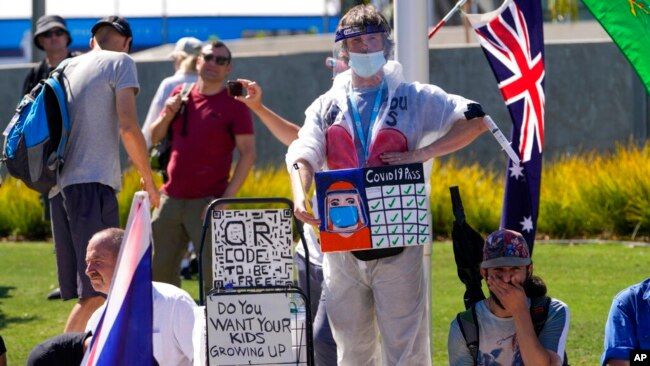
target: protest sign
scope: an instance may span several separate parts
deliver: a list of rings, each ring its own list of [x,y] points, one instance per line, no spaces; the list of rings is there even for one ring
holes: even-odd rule
[[[298,311],[303,301],[295,302],[295,295],[281,292],[271,293],[229,293],[208,295],[206,304],[207,312],[208,362],[209,366],[220,365],[265,365],[295,362],[299,356],[302,363],[306,358],[306,352],[302,351],[298,357],[299,351],[305,347],[306,337],[304,322],[304,314]]]
[[[429,203],[422,164],[401,165],[319,172],[315,175],[317,199],[319,208],[321,248],[323,252],[377,249],[422,245],[429,243],[431,239],[429,212]]]
[[[271,209],[267,210],[219,210],[213,211],[212,224],[214,236],[212,243],[214,288],[240,287],[283,286],[293,283],[293,264],[291,252],[292,242],[292,212],[288,209]]]

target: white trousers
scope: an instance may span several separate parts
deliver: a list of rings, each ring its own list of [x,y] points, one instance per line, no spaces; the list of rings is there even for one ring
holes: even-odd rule
[[[329,320],[338,350],[338,364],[343,366],[382,365],[431,365],[431,358],[429,344],[429,326],[426,311],[426,284],[422,259],[423,247],[407,247],[400,255],[369,261],[360,261],[349,252],[325,253],[324,267],[325,287]],[[379,335],[381,335],[381,349],[379,345]]]

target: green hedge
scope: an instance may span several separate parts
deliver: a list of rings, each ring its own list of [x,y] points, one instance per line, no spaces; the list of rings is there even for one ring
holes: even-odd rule
[[[612,154],[602,155],[587,153],[563,157],[552,163],[547,163],[543,170],[538,225],[538,236],[560,239],[565,238],[588,238],[647,240],[650,235],[650,152],[649,148],[629,147],[619,147]],[[494,230],[499,225],[503,195],[503,172],[484,168],[477,164],[466,165],[452,159],[443,163],[435,162],[432,175],[431,206],[434,233],[440,237],[449,237],[453,220],[449,191],[450,186],[459,185],[468,222],[479,231],[485,234]],[[32,240],[41,240],[50,236],[50,225],[42,220],[42,209],[37,194],[15,180],[9,178],[0,189],[0,237],[22,238]],[[291,190],[286,169],[282,166],[276,169],[257,169],[251,173],[239,193],[240,197],[291,197]],[[138,173],[132,168],[124,173],[123,188],[118,197],[120,208],[120,223],[125,225],[133,193],[140,188]]]

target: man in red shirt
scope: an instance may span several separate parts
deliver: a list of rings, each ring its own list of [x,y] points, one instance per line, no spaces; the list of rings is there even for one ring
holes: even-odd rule
[[[167,100],[160,116],[151,125],[152,144],[157,144],[171,130],[171,155],[167,170],[168,180],[162,187],[160,206],[153,212],[153,280],[180,286],[179,270],[181,261],[190,240],[198,245],[201,241],[203,213],[207,205],[216,198],[233,198],[243,183],[255,160],[255,147],[252,118],[247,106],[228,95],[224,83],[232,68],[230,51],[223,42],[214,42],[203,47],[197,60],[198,80],[191,90],[186,101],[182,104],[180,92],[183,85],[178,86]],[[205,245],[203,271],[206,287],[210,288],[212,275],[210,245]],[[235,149],[239,156],[231,177],[230,173]]]

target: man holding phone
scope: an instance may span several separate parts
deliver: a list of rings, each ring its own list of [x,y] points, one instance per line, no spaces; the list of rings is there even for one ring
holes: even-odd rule
[[[232,54],[223,42],[217,41],[203,47],[197,61],[198,79],[181,108],[181,86],[177,87],[168,98],[160,115],[151,125],[151,137],[154,144],[165,137],[170,128],[172,132],[171,155],[167,170],[169,179],[162,187],[160,206],[153,212],[152,223],[154,252],[153,257],[153,280],[180,286],[180,279],[178,269],[189,240],[200,244],[203,213],[207,205],[216,198],[234,197],[240,188],[253,165],[256,156],[252,117],[247,107],[229,95],[225,83],[232,68]],[[205,245],[204,250],[203,276],[207,292],[211,287],[212,271],[210,245]],[[230,173],[235,149],[239,156],[231,177]]]
[[[227,83],[227,87],[228,95],[233,97],[242,96],[243,96],[243,86],[241,82],[237,81],[228,81]]]

